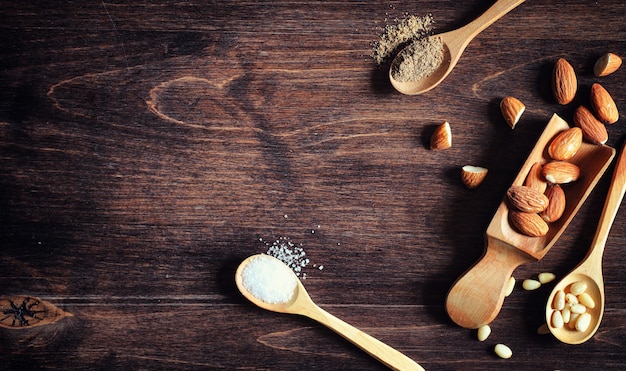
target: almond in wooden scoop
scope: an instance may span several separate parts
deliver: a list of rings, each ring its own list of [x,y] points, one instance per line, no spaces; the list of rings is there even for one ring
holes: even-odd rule
[[[528,236],[534,237],[538,237],[546,235],[549,230],[549,226],[538,214],[534,213],[528,213],[519,211],[511,210],[509,213],[509,220],[512,226],[521,233]]]
[[[543,211],[548,206],[549,200],[544,194],[532,188],[524,186],[511,186],[507,192],[507,196],[512,207],[513,208],[520,211],[530,213],[537,213]]]
[[[548,152],[551,157],[556,160],[568,160],[576,154],[582,143],[583,136],[582,131],[579,127],[573,127],[558,134],[551,142],[548,148]]]
[[[551,223],[556,221],[561,218],[565,209],[566,203],[566,199],[565,194],[563,190],[559,184],[551,184],[546,188],[545,194],[549,201],[547,208],[539,214],[546,222]]]
[[[544,165],[542,170],[542,174],[547,181],[554,184],[563,184],[572,182],[576,180],[580,177],[580,168],[575,164],[563,161],[554,161]]]

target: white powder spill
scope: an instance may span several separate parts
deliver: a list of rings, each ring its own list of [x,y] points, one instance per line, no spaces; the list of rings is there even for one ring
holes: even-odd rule
[[[244,268],[242,272],[242,283],[251,294],[258,299],[271,304],[287,303],[292,298],[297,285],[297,279],[288,267],[270,256],[264,255],[259,255],[251,260]]]
[[[287,237],[281,237],[272,243],[265,243],[268,248],[266,254],[275,257],[283,262],[299,277],[306,280],[306,274],[303,270],[310,263],[310,259],[307,256],[302,244],[296,244]],[[314,266],[320,270],[324,269],[322,265],[318,266]],[[259,240],[263,242],[262,238]]]

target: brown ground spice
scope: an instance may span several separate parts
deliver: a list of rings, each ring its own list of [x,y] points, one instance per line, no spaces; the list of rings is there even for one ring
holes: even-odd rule
[[[402,82],[417,81],[427,77],[433,73],[441,64],[443,60],[443,45],[440,37],[428,36],[416,40],[402,51],[398,56],[398,60],[391,67],[392,75],[397,81]]]

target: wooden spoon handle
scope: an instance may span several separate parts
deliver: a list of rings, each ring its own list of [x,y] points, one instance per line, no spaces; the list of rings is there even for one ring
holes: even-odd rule
[[[593,240],[589,254],[592,254],[600,260],[609,234],[611,227],[616,216],[626,190],[626,142],[622,148],[617,160],[612,179],[605,204],[599,221],[597,230]]]
[[[470,40],[489,26],[512,10],[525,1],[526,0],[499,0],[480,16],[465,26],[463,28],[469,37],[466,39]]]
[[[300,313],[301,314],[315,320],[324,325],[351,342],[390,368],[396,370],[424,370],[421,366],[407,356],[386,344],[343,321],[314,304],[312,304]]]
[[[460,326],[472,329],[478,328],[491,322],[498,315],[503,303],[507,284],[511,275],[515,268],[524,263],[530,262],[532,258],[514,247],[493,238],[487,237],[487,245],[484,256],[457,280],[448,293],[446,300],[446,309],[451,319]]]

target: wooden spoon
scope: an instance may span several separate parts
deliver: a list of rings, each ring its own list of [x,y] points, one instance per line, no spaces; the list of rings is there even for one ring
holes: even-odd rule
[[[256,305],[264,309],[280,313],[297,314],[311,318],[326,326],[354,344],[390,368],[396,370],[424,370],[421,366],[397,350],[328,313],[313,302],[300,280],[294,275],[294,279],[298,281],[292,297],[287,303],[270,304],[254,296],[243,283],[243,271],[247,264],[260,256],[269,256],[260,254],[248,257],[239,266],[235,275],[236,284],[243,296]],[[278,259],[271,257],[281,264],[284,264]]]
[[[603,315],[605,298],[602,271],[602,257],[609,232],[626,191],[626,145],[624,145],[618,158],[611,183],[595,236],[587,255],[583,261],[562,279],[554,288],[549,297],[546,307],[546,318],[549,330],[556,338],[565,343],[572,344],[580,344],[591,338],[598,329]],[[584,331],[578,331],[574,329],[570,329],[568,325],[556,329],[551,320],[553,310],[552,306],[556,293],[560,290],[565,290],[573,283],[578,281],[586,282],[587,288],[586,292],[590,295],[596,305],[592,308],[587,308],[587,312],[591,315],[591,321],[589,327]]]
[[[417,81],[400,82],[393,77],[393,66],[400,62],[398,56],[392,62],[389,74],[390,80],[395,89],[401,93],[409,95],[415,95],[424,93],[432,89],[444,80],[456,65],[466,47],[472,40],[476,36],[482,31],[516,7],[525,1],[523,0],[499,0],[484,13],[472,22],[458,29],[432,36],[430,37],[439,37],[443,44],[443,61],[439,67],[431,74],[425,78]],[[397,54],[401,55],[403,51]]]
[[[503,199],[486,231],[486,248],[483,256],[454,283],[447,296],[446,309],[452,320],[459,325],[466,328],[478,328],[491,322],[499,313],[504,299],[507,283],[514,269],[522,264],[542,259],[563,232],[609,165],[616,152],[612,147],[583,143],[575,156],[568,161],[580,166],[581,177],[577,181],[563,186],[566,197],[566,208],[561,218],[550,225],[549,233],[541,237],[528,237],[519,233],[510,226],[508,220],[508,203]],[[546,148],[557,133],[569,128],[568,123],[555,114],[547,125],[512,184],[522,185],[532,165],[537,162],[544,164],[551,161]]]

